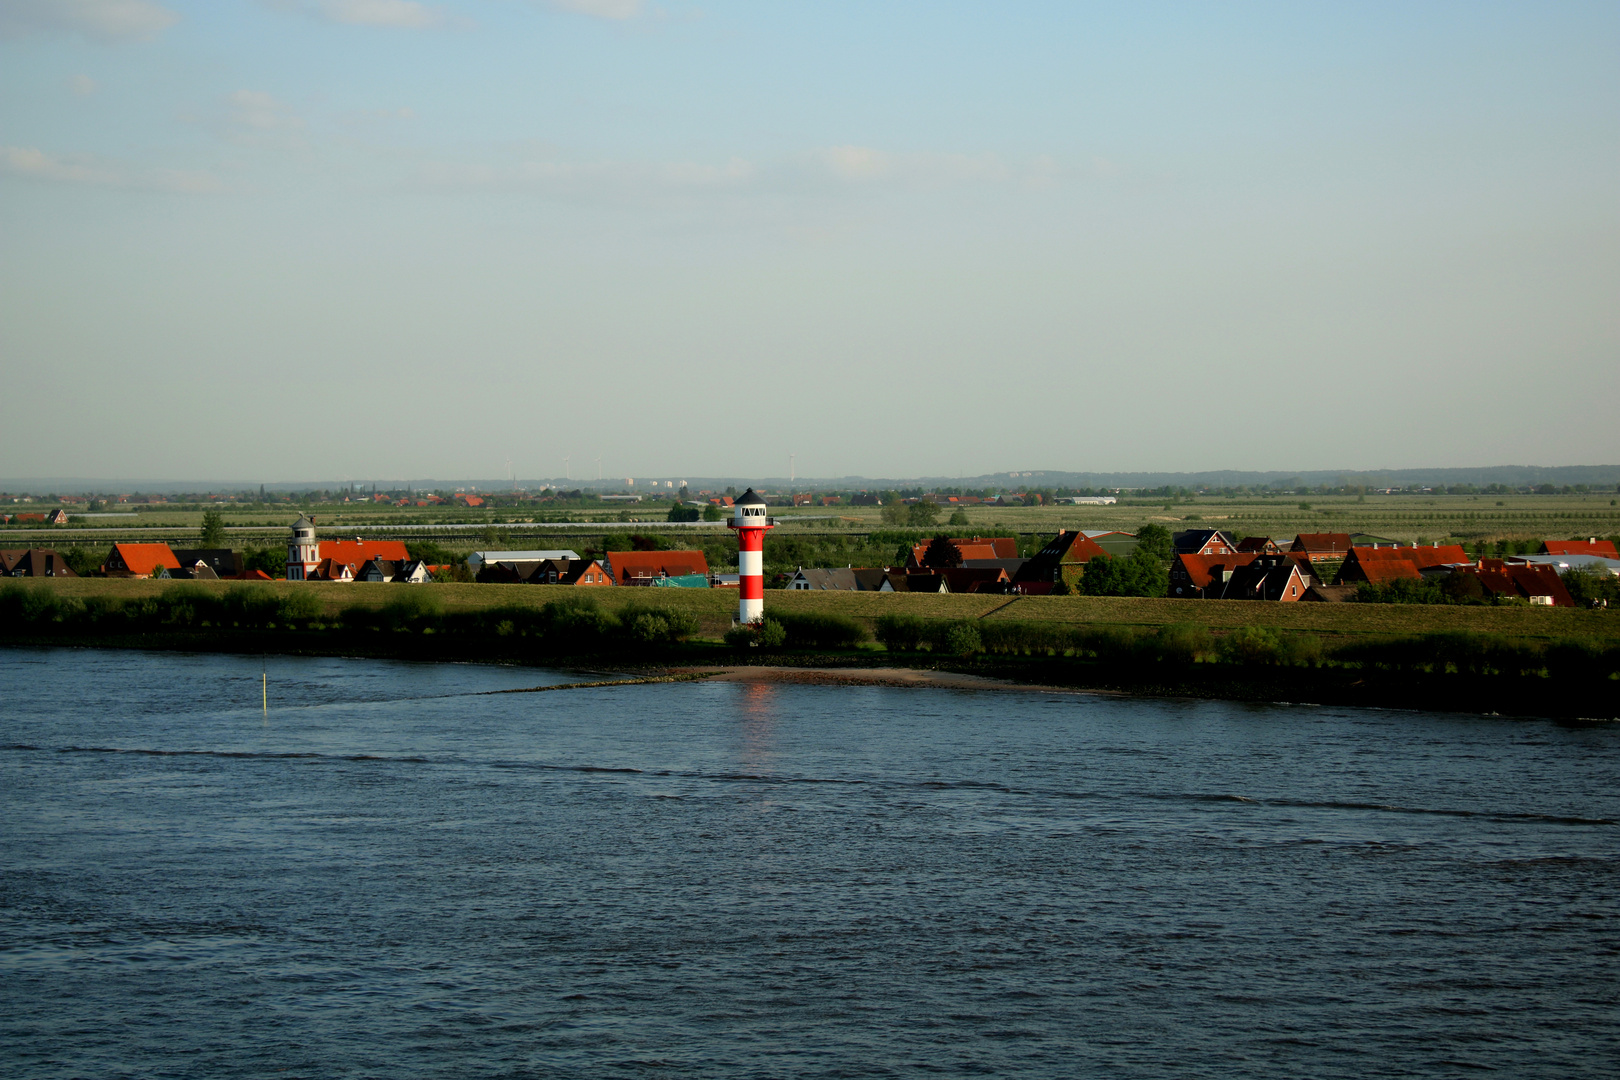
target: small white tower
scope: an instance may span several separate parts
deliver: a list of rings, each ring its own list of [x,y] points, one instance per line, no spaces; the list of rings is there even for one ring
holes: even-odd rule
[[[292,527],[288,548],[286,567],[286,579],[290,581],[297,580],[307,580],[319,564],[319,544],[316,538],[314,518],[301,515]]]

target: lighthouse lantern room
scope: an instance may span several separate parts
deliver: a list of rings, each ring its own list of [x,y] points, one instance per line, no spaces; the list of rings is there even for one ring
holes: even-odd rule
[[[767,515],[767,506],[764,500],[751,489],[734,502],[732,519],[727,523],[729,528],[735,531],[738,539],[739,593],[738,622],[751,623],[763,618],[764,611],[763,580],[763,541],[765,532],[774,527],[776,522]]]

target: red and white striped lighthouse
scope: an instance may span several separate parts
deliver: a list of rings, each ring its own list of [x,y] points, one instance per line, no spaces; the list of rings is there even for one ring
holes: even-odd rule
[[[765,500],[750,489],[734,502],[733,515],[727,526],[736,531],[739,545],[739,623],[750,623],[762,618],[764,610],[763,583],[763,541],[765,532],[775,526],[774,520],[768,517]]]

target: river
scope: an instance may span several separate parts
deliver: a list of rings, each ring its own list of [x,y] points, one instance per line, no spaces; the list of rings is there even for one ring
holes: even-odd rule
[[[658,684],[488,696],[487,691],[601,676],[480,666],[78,650],[5,650],[0,655],[0,1069],[8,1077],[1106,1076],[1111,1077],[1612,1076],[1620,1055],[1620,727],[1472,716],[1025,692],[749,684]]]

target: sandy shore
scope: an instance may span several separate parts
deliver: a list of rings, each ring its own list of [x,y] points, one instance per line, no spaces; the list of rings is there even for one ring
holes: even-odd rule
[[[862,685],[901,687],[938,687],[958,689],[1035,691],[1040,692],[1072,692],[1059,688],[1038,686],[982,676],[926,669],[900,668],[814,668],[785,666],[684,667],[668,669],[670,674],[709,674],[709,682],[759,682],[849,686]]]

